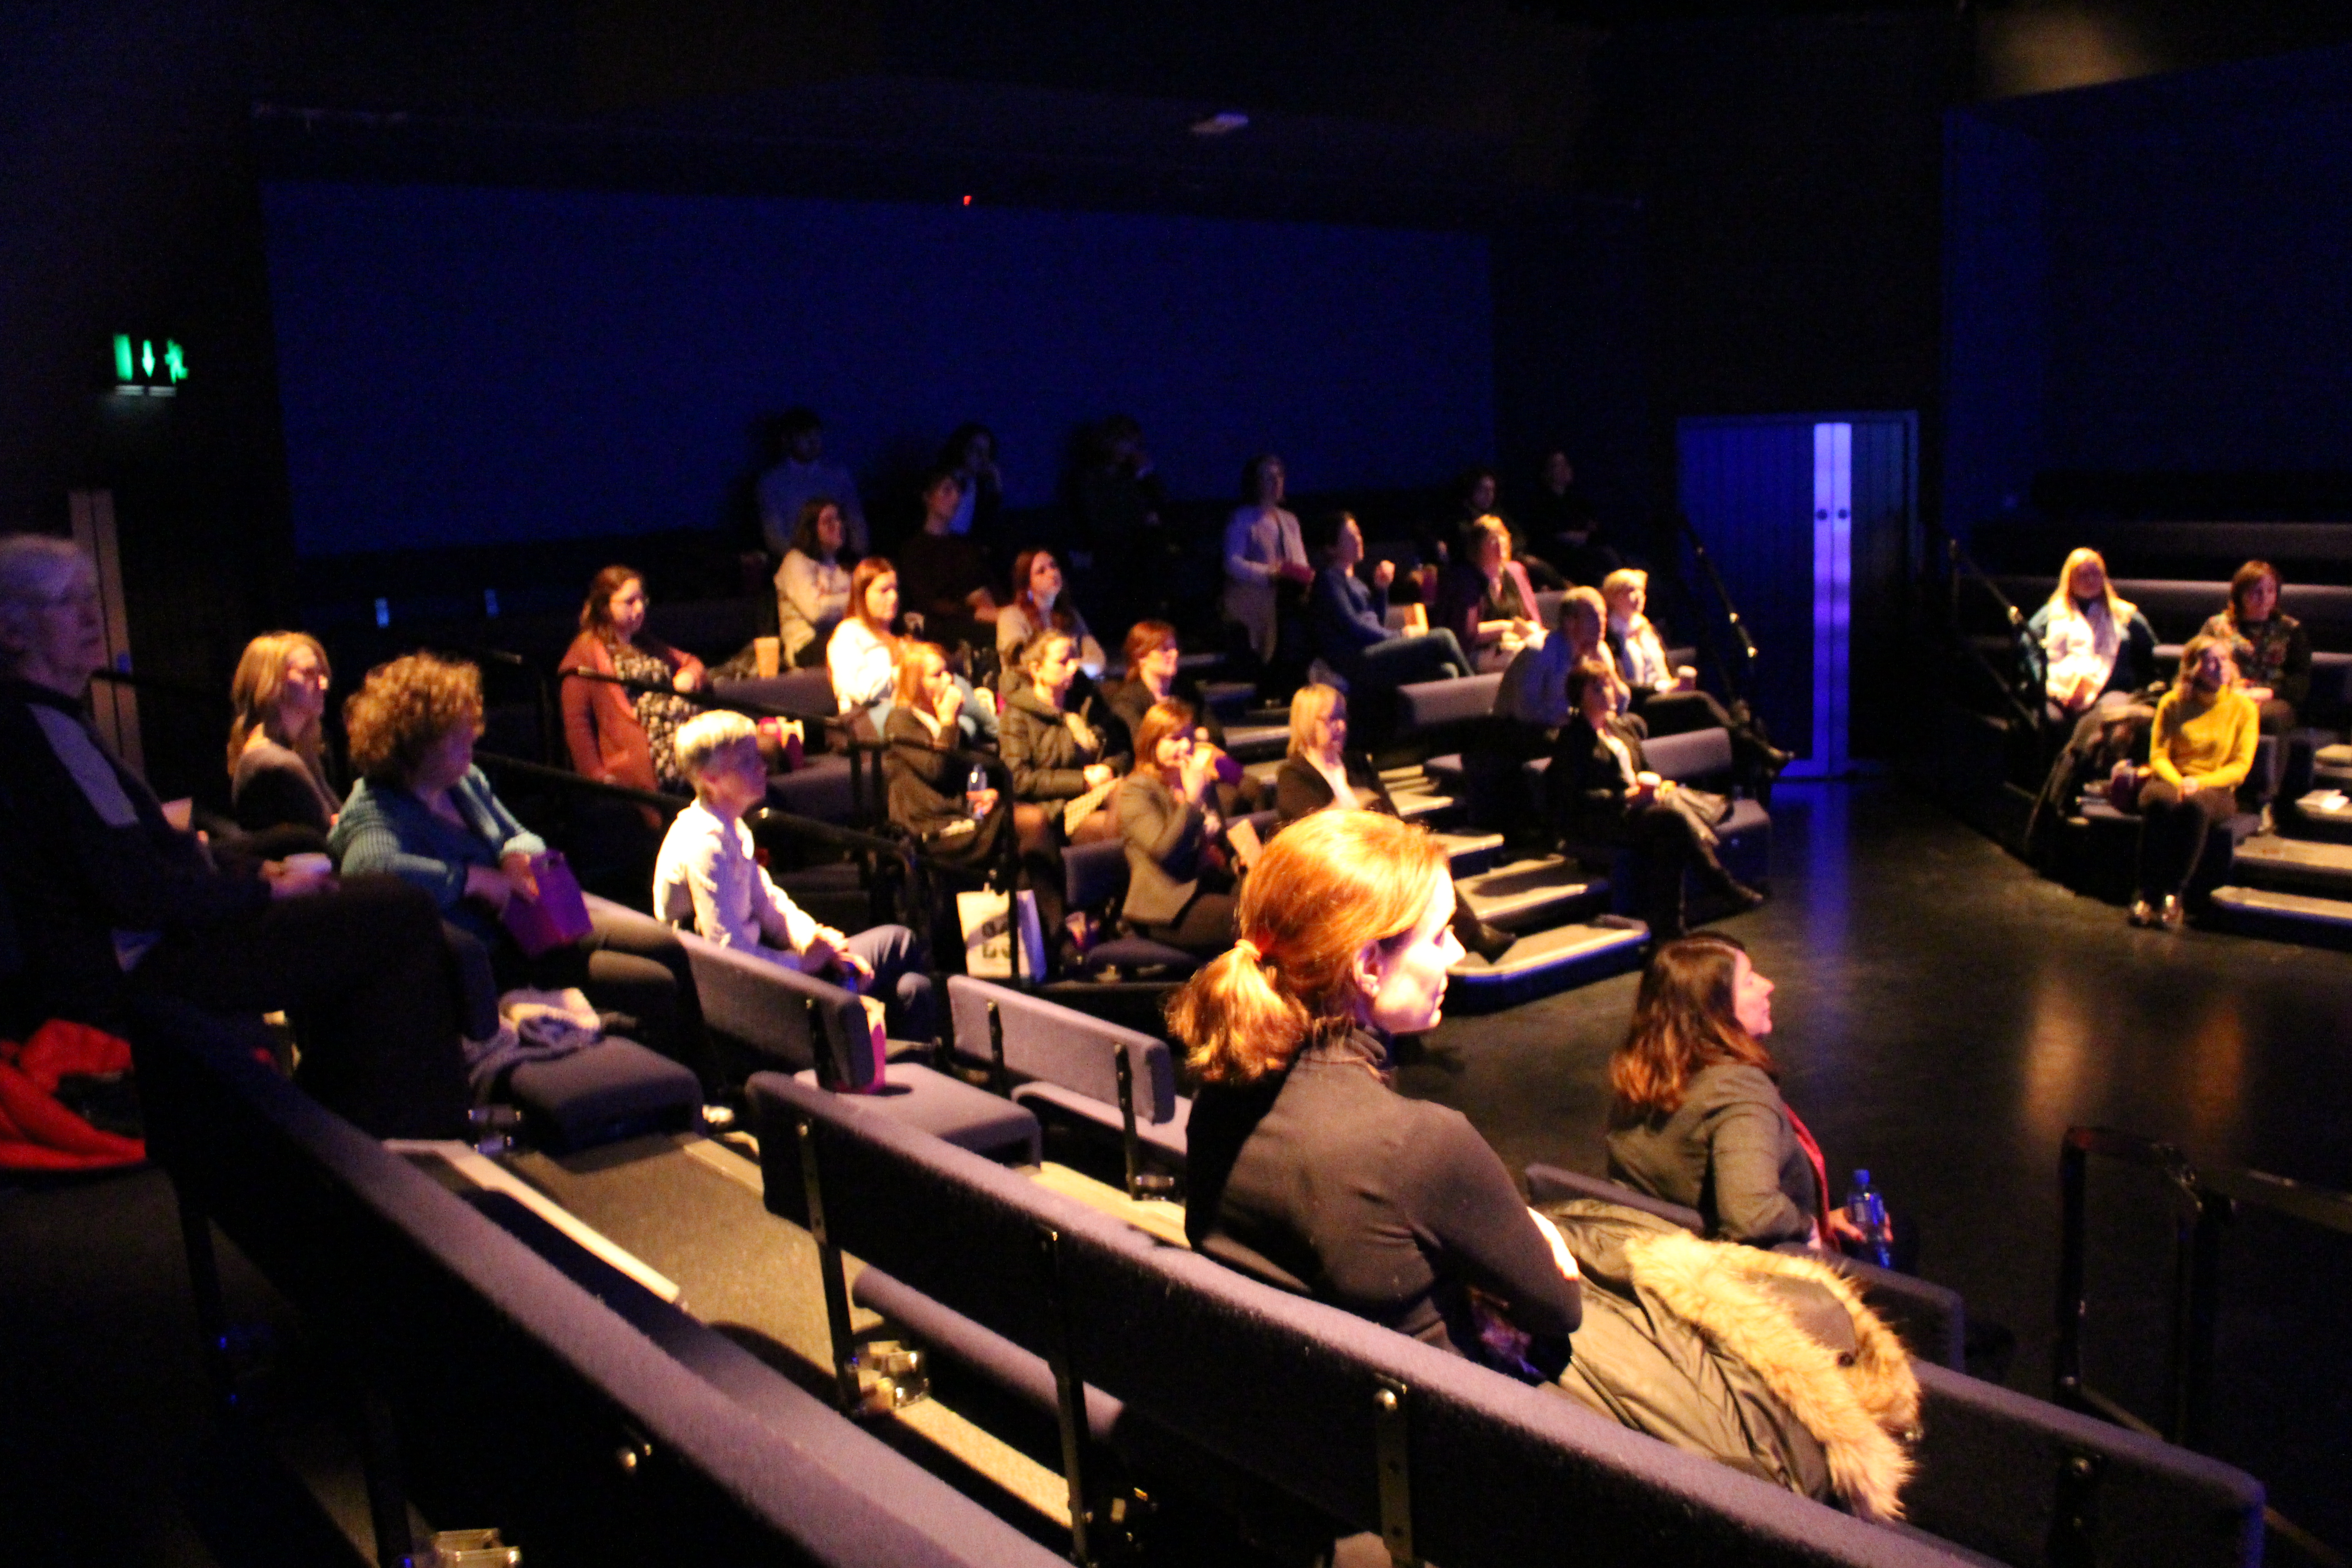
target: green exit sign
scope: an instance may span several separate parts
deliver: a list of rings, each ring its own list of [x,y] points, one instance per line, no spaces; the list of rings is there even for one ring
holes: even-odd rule
[[[116,334],[112,341],[116,395],[173,397],[188,376],[185,351],[175,340],[139,338],[127,334]]]

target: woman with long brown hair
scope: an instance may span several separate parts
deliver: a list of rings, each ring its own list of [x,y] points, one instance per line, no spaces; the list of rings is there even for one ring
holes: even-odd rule
[[[1421,828],[1369,812],[1322,812],[1293,825],[1270,845],[1245,882],[1236,915],[1242,938],[1190,980],[1170,1005],[1169,1022],[1202,1086],[1191,1120],[1187,1232],[1195,1247],[1229,1265],[1438,1345],[1522,1374],[1558,1375],[1581,1313],[1575,1266],[1549,1226],[1530,1214],[1503,1163],[1458,1111],[1397,1095],[1387,1078],[1391,1037],[1431,1029],[1441,1018],[1449,967],[1461,952],[1449,930],[1454,897],[1444,847]],[[1489,1345],[1526,1335],[1507,1358]]]
[[[1013,600],[997,616],[995,640],[1003,673],[999,688],[1009,696],[1017,683],[1018,655],[1041,632],[1052,629],[1068,634],[1074,641],[1078,667],[1090,680],[1100,679],[1108,664],[1104,650],[1088,627],[1085,618],[1066,598],[1065,573],[1052,550],[1038,548],[1021,552],[1015,558],[1012,576]]]
[[[227,752],[233,812],[239,826],[251,832],[289,828],[317,834],[322,840],[341,804],[325,763],[321,722],[331,673],[324,649],[316,638],[302,632],[278,631],[254,637],[242,654],[232,679],[233,719]]]
[[[839,713],[846,717],[866,716],[878,732],[887,722],[901,639],[896,628],[899,614],[898,574],[892,562],[878,555],[861,559],[852,574],[847,614],[835,628],[826,646],[825,659]]]
[[[590,584],[579,617],[579,633],[560,661],[562,707],[566,741],[575,772],[601,782],[647,790],[684,790],[687,785],[676,764],[672,742],[676,729],[698,710],[677,694],[698,691],[706,681],[703,662],[645,631],[648,605],[642,573],[618,563],[600,570]],[[612,683],[614,678],[634,683],[635,689]]]
[[[1824,1158],[1808,1129],[1779,1094],[1779,1066],[1762,1040],[1772,1032],[1772,982],[1756,970],[1744,946],[1729,936],[1707,931],[1670,942],[1657,950],[1643,977],[1629,1033],[1609,1064],[1613,1096],[1607,1140],[1610,1176],[1653,1196],[1699,1210],[1712,1237],[1767,1247],[1792,1241],[1833,1250],[1836,1237],[1861,1235],[1830,1202]]]

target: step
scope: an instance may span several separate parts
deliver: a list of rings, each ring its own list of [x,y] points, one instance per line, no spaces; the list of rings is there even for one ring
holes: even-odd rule
[[[1400,790],[1391,786],[1391,798],[1400,816],[1408,821],[1425,822],[1448,817],[1457,810],[1458,803],[1453,795],[1410,789]]]
[[[2258,925],[2290,934],[2297,928],[2314,934],[2352,933],[2352,901],[2267,889],[2229,885],[2216,889],[2211,897],[2212,907],[2239,921]]]
[[[1504,845],[1504,835],[1474,830],[1435,831],[1433,836],[1445,847],[1454,877],[1459,879],[1493,869],[1495,855]]]
[[[2234,882],[2264,889],[2352,897],[2352,844],[2339,844],[2259,833],[2239,845],[2230,871]]]
[[[1555,855],[1517,860],[1470,878],[1456,879],[1456,892],[1486,922],[1522,931],[1559,923],[1580,914],[1605,909],[1609,889],[1607,879],[1584,871],[1575,861]]]
[[[2294,801],[2293,810],[2279,813],[2283,832],[2292,837],[2343,843],[2352,841],[2352,798],[2343,787],[2315,789]]]
[[[1620,916],[1601,914],[1589,921],[1557,926],[1526,934],[1494,964],[1472,953],[1451,968],[1447,1006],[1459,1014],[1490,1013],[1565,991],[1630,970],[1641,963],[1648,944],[1649,930],[1641,921]]]

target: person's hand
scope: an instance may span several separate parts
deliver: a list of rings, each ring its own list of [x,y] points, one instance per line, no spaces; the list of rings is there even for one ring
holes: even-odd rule
[[[847,938],[836,930],[821,932],[833,952],[834,960],[841,969],[862,984],[871,984],[875,972],[870,963],[846,947]]]
[[[839,948],[841,933],[829,928],[819,927],[799,955],[803,973],[819,973],[843,957]]]
[[[1550,1248],[1554,1261],[1560,1273],[1569,1279],[1580,1279],[1579,1268],[1556,1225],[1545,1215],[1531,1208],[1528,1212],[1539,1231],[1545,1237]]]
[[[1382,560],[1375,566],[1372,575],[1372,584],[1375,588],[1384,590],[1391,586],[1396,575],[1396,569],[1392,561]]]
[[[1849,1241],[1858,1244],[1866,1243],[1871,1239],[1864,1229],[1851,1219],[1842,1208],[1832,1208],[1824,1218],[1824,1226],[1833,1246],[1839,1242]]]
[[[261,872],[274,900],[310,896],[334,888],[338,884],[332,870],[320,870],[312,866],[293,866],[283,860],[268,860],[262,864]]]
[[[1086,765],[1081,773],[1088,790],[1094,789],[1108,783],[1116,776],[1114,771],[1108,763],[1097,763]]]
[[[467,868],[464,896],[487,905],[495,911],[503,913],[517,889],[503,869],[478,865]]]
[[[1188,793],[1196,795],[1202,794],[1215,774],[1216,762],[1213,749],[1204,750],[1197,747],[1187,754],[1181,770],[1181,777]]]
[[[510,851],[501,857],[501,870],[515,892],[533,900],[540,897],[540,889],[531,856],[520,851]]]
[[[950,684],[940,694],[933,708],[933,717],[943,728],[958,722],[963,700],[960,689]]]
[[[701,689],[706,683],[706,672],[698,667],[688,666],[678,669],[673,677],[673,687],[677,692],[689,693]]]
[[[1314,574],[1313,569],[1302,563],[1286,561],[1277,567],[1277,575],[1295,584],[1312,584]]]
[[[2274,689],[2268,687],[2247,685],[2240,687],[2242,691],[2248,699],[2259,704],[2273,700],[2275,695]]]
[[[2192,777],[2184,776],[2178,787],[2179,795],[2185,800],[2195,795],[2200,787],[2199,781]]]

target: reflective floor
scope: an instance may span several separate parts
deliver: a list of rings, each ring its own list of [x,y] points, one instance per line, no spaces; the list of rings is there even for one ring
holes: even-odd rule
[[[2196,1163],[2249,1166],[2333,1187],[2352,1188],[2351,955],[2212,932],[2134,931],[2119,910],[2050,882],[1921,798],[1889,784],[1786,785],[1775,792],[1772,901],[1726,924],[1777,984],[1771,1047],[1784,1066],[1783,1090],[1820,1138],[1840,1194],[1854,1166],[1870,1167],[1891,1205],[1915,1215],[1922,1236],[1921,1274],[1962,1291],[1972,1317],[2007,1325],[2019,1340],[2005,1382],[2037,1396],[2050,1394],[2059,1226],[2057,1154],[2069,1124],[2102,1124],[2175,1142]],[[2352,1279],[2352,1243],[2252,1219],[2241,1224],[2227,1278],[2217,1443],[2324,1517],[2343,1508],[2316,1500],[2352,1477],[2352,1387],[2335,1282]],[[1630,974],[1502,1015],[1444,1022],[1400,1078],[1405,1091],[1462,1109],[1515,1170],[1535,1160],[1601,1172],[1606,1059],[1628,1024],[1637,978]],[[2095,1167],[2092,1380],[2160,1416],[2170,1241],[2162,1192],[2146,1177]]]

